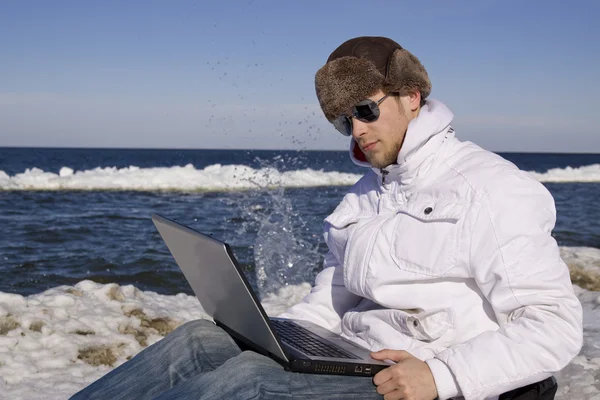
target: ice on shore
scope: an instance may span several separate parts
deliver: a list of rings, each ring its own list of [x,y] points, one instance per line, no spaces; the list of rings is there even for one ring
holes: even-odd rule
[[[74,286],[60,286],[41,293],[25,297],[17,294],[0,293],[0,399],[56,400],[65,399],[155,342],[184,322],[207,317],[196,298],[185,294],[165,295],[139,290],[132,285],[102,284],[83,280]],[[560,387],[557,399],[584,400],[600,400],[600,303],[600,292],[587,290],[574,284],[574,288],[582,303],[584,311],[584,345],[579,355],[557,375]],[[581,283],[593,285],[600,280],[600,250],[587,248],[561,248],[563,257],[571,269],[581,275]],[[310,284],[286,286],[275,295],[268,296],[262,301],[268,315],[277,315],[290,305],[299,301],[310,289]]]

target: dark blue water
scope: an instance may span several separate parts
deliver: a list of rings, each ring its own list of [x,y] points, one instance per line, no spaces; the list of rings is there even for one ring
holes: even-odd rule
[[[347,151],[279,151],[257,150],[186,150],[138,149],[97,149],[11,148],[0,148],[0,169],[11,176],[28,168],[36,167],[48,171],[56,172],[65,165],[75,170],[84,170],[107,166],[122,168],[134,165],[142,168],[180,166],[190,163],[199,169],[214,164],[240,164],[258,168],[262,162],[280,157],[285,161],[278,166],[284,170],[302,169],[308,166],[314,169],[322,169],[326,171],[334,171],[362,173],[362,169],[349,161]],[[515,153],[498,153],[521,168],[529,171],[544,172],[552,168],[578,167],[600,163],[600,154]]]
[[[67,166],[75,170],[86,170],[98,167],[115,167],[122,168],[134,165],[141,168],[181,166],[192,163],[197,169],[216,164],[229,165],[233,164],[246,165],[257,168],[265,161],[282,160],[276,163],[281,170],[295,170],[310,166],[314,169],[322,169],[326,171],[361,172],[361,168],[348,161],[348,153],[340,151],[324,151],[320,152],[249,150],[172,150],[138,149],[60,149],[42,148],[38,149],[22,148],[0,148],[0,169],[11,176],[23,172],[27,168],[37,167],[46,171],[58,172],[62,166]]]
[[[322,221],[336,206],[348,187],[321,187],[227,192],[193,192],[81,191],[0,191],[0,291],[24,294],[33,294],[61,284],[72,285],[84,279],[105,283],[134,284],[141,289],[168,294],[191,291],[151,222],[150,214],[158,213],[229,242],[251,279],[258,265],[292,261],[301,267],[289,284],[311,279],[320,269],[325,248],[321,236]],[[88,170],[98,167],[165,167],[192,164],[198,169],[215,164],[242,164],[258,168],[269,164],[281,170],[320,169],[331,171],[362,173],[362,169],[351,163],[346,152],[325,152],[209,150],[26,149],[0,148],[0,170],[11,176],[34,167],[56,173],[64,166],[77,170]],[[558,215],[554,235],[561,246],[584,246],[600,248],[600,183],[562,183],[546,185],[555,197]],[[544,172],[550,169],[600,164],[600,154],[540,154],[504,153],[504,157],[526,170]],[[264,242],[257,254],[257,238],[271,234],[278,239],[270,243],[276,251],[266,254]],[[284,242],[286,248],[277,250]]]

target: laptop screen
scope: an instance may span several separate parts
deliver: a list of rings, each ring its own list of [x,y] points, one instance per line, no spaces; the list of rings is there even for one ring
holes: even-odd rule
[[[152,220],[198,299],[206,313],[241,339],[245,339],[284,361],[288,359],[273,334],[266,314],[244,275],[228,245],[161,216],[153,215]]]

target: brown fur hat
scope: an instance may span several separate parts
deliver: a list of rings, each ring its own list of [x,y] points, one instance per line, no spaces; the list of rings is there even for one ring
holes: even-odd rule
[[[318,70],[315,79],[316,93],[322,109],[327,119],[331,121],[361,101],[371,96],[380,89],[385,93],[399,92],[403,96],[414,90],[420,90],[422,101],[431,93],[431,84],[426,70],[417,58],[394,41],[384,37],[358,37],[347,41],[338,47],[329,57],[326,64]]]

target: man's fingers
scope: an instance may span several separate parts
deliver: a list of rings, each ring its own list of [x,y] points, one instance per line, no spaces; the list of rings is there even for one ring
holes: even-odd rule
[[[402,350],[392,350],[386,349],[380,351],[371,353],[371,358],[379,360],[383,360],[387,359],[395,361],[401,361],[405,359],[413,357],[410,353]]]
[[[373,378],[373,383],[377,386],[381,385],[385,383],[391,379],[393,375],[390,369],[388,368],[387,368],[377,373]]]
[[[401,399],[405,400],[417,398],[422,399],[434,399],[437,395],[437,391],[433,377],[429,368],[426,363],[404,351],[399,351],[385,350],[373,355],[380,358],[397,359],[398,363],[382,370],[373,378],[373,382],[377,387],[377,392],[384,396],[384,400],[391,399]]]
[[[404,398],[402,392],[398,390],[396,390],[394,391],[389,393],[384,396],[384,400],[404,400]]]
[[[382,384],[377,386],[377,393],[384,395],[388,394],[396,390],[397,389],[396,385],[392,380],[388,380],[388,381]]]

